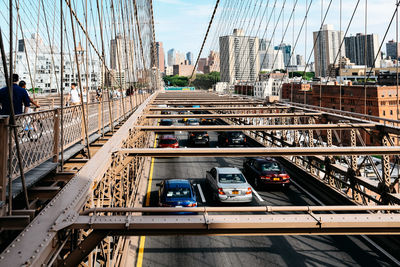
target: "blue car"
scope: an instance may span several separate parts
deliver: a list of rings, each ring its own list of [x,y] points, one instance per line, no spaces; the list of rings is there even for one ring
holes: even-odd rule
[[[159,184],[159,206],[166,207],[197,207],[197,199],[195,191],[190,182],[191,181],[180,179],[173,179],[171,180],[165,180]],[[178,214],[183,214],[182,212]]]

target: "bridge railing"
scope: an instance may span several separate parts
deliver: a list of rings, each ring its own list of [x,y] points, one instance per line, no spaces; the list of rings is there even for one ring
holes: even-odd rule
[[[79,143],[85,144],[85,136],[81,105],[65,107],[63,111],[63,140],[61,143],[61,110],[60,108],[24,114],[16,116],[16,121],[18,137],[21,152],[23,169],[25,173],[33,169],[43,163],[53,158],[54,163],[58,161],[60,151],[65,150]],[[131,114],[135,109],[139,105],[148,97],[148,93],[138,96],[129,96],[122,99],[92,103],[85,105],[85,112],[87,124],[88,135],[99,134],[111,130],[111,124],[115,124]],[[12,179],[16,179],[20,174],[15,146],[15,138],[11,134],[11,150],[8,152],[11,156],[11,165],[6,171],[7,175],[11,172]],[[7,138],[4,134],[1,138]],[[6,139],[5,144],[9,143]],[[6,169],[6,166],[1,167]]]

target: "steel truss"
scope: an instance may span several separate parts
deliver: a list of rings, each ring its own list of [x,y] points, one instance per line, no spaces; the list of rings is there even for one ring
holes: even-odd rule
[[[400,151],[396,138],[400,133],[399,128],[356,118],[277,103],[272,106],[262,106],[258,103],[249,101],[249,106],[237,106],[233,103],[224,107],[186,108],[155,108],[151,106],[153,100],[169,97],[178,98],[205,96],[212,99],[217,96],[197,93],[177,94],[166,93],[153,96],[145,102],[46,207],[0,256],[0,266],[45,265],[54,260],[66,266],[75,266],[84,261],[87,266],[111,264],[116,265],[126,247],[125,236],[132,235],[202,234],[207,235],[235,235],[356,234],[400,234],[399,205],[378,206],[384,204],[399,204],[397,183],[392,177]],[[166,215],[152,215],[140,216],[140,211],[152,214],[151,210],[133,209],[134,203],[138,199],[137,182],[145,181],[148,170],[148,156],[184,153],[188,155],[194,152],[214,156],[219,153],[229,156],[248,155],[274,155],[281,156],[293,165],[306,171],[323,184],[341,193],[354,202],[366,205],[358,207],[253,207],[241,207],[237,211],[253,211],[257,214],[243,215],[212,214],[226,212],[217,207],[200,208],[197,215],[182,216]],[[264,147],[258,148],[207,149],[175,150],[165,150],[149,149],[153,136],[147,131],[158,131],[162,129],[153,125],[161,110],[205,110],[229,125],[202,129],[222,131],[235,129],[240,130]],[[367,163],[374,163],[373,155],[381,155],[382,171],[372,164],[373,172],[378,182],[374,182],[364,175]],[[363,135],[373,138],[373,145],[369,144]],[[336,209],[350,213],[329,214]],[[167,207],[155,212],[172,212]],[[306,113],[314,114],[309,116],[300,115]],[[196,129],[192,127],[185,130]]]

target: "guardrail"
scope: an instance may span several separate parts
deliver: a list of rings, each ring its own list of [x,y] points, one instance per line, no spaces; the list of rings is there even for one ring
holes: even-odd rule
[[[80,142],[85,143],[85,139],[84,126],[82,120],[82,109],[81,105],[65,107],[63,112],[64,136],[62,142],[60,137],[61,127],[61,110],[60,108],[24,114],[16,116],[16,121],[18,136],[18,140],[21,150],[23,170],[27,172],[38,166],[44,162],[52,158],[57,162],[61,150],[65,150]],[[122,99],[116,99],[109,102],[108,101],[92,103],[85,105],[85,111],[87,118],[87,124],[88,136],[97,133],[101,134],[104,131],[111,130],[111,124],[115,124],[131,114],[135,109],[139,105],[148,97],[148,94],[144,94],[139,97],[130,96]],[[9,152],[11,156],[10,170],[5,163],[1,165],[1,173],[11,174],[12,179],[16,179],[19,175],[18,161],[15,148],[15,139],[12,134],[11,143],[11,148]],[[1,143],[8,144],[8,136],[7,132],[8,124],[8,120],[6,116],[0,117],[0,124],[4,126],[0,135]],[[7,152],[3,151],[3,157],[7,158]]]

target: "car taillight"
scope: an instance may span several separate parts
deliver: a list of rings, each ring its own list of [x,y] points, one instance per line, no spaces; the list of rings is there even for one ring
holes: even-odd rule
[[[226,139],[225,142],[228,143],[229,141],[230,140]]]
[[[279,174],[279,178],[280,177],[283,179],[288,179],[291,177],[287,174]]]
[[[259,178],[264,179],[271,179],[271,177],[269,176],[262,176]]]
[[[252,194],[252,190],[251,187],[248,187],[248,190],[246,191],[246,195],[251,194]]]
[[[244,138],[244,142],[247,142],[247,140],[248,139]]]
[[[205,136],[210,136],[207,134],[207,133],[203,135]]]
[[[195,136],[196,135],[192,133],[191,136]]]
[[[190,207],[196,207],[197,205],[197,203],[191,203],[186,206]]]
[[[219,195],[225,195],[225,193],[222,188],[218,188],[218,191]]]

